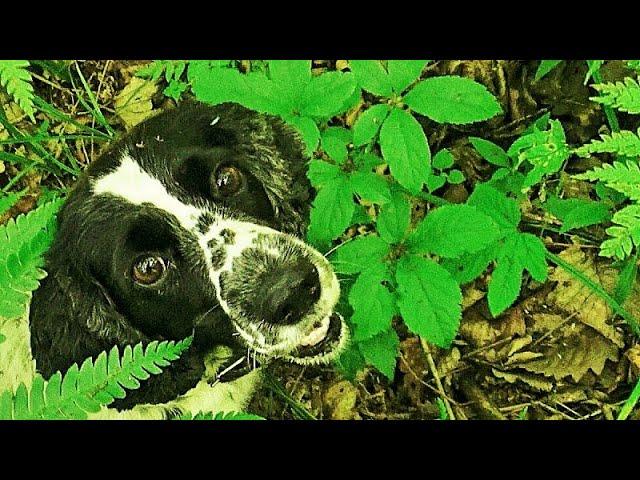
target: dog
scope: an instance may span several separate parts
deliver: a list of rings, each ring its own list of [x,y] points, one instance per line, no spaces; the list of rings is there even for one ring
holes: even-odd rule
[[[47,276],[33,295],[29,316],[30,344],[37,371],[46,378],[113,347],[167,340],[181,340],[193,334],[193,343],[182,357],[92,418],[170,418],[189,412],[243,411],[260,381],[260,366],[279,359],[299,364],[326,364],[339,356],[349,338],[343,318],[334,311],[340,292],[338,280],[327,258],[301,240],[306,230],[312,189],[307,179],[303,144],[297,133],[280,119],[228,103],[213,106],[190,100],[144,121],[111,145],[80,177],[59,213],[56,237],[45,258]]]

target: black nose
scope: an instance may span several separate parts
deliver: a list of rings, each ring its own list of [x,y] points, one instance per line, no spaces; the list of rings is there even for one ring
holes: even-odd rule
[[[304,259],[299,259],[294,262],[284,264],[277,267],[263,276],[256,300],[257,313],[269,323],[285,325],[297,323],[308,313],[320,297],[321,290],[318,271],[312,263]]]

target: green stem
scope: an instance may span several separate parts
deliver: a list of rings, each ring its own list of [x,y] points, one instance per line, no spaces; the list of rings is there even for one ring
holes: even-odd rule
[[[599,285],[593,281],[582,272],[558,256],[548,251],[545,252],[546,258],[554,264],[564,269],[579,280],[589,288],[597,295],[607,302],[614,312],[622,317],[629,325],[635,334],[640,335],[640,326],[636,318],[621,305]]]
[[[640,379],[639,378],[631,394],[624,404],[619,413],[617,420],[626,420],[629,415],[637,403],[640,398]]]

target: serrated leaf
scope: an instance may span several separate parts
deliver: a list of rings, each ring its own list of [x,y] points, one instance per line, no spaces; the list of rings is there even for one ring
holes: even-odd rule
[[[392,86],[387,72],[379,60],[351,60],[349,63],[352,72],[361,88],[377,96],[388,97],[392,95]]]
[[[316,117],[330,117],[339,113],[356,88],[356,83],[352,75],[348,73],[334,72],[327,72],[313,78],[305,87],[302,92],[300,99],[300,111],[301,115]]]
[[[311,119],[307,117],[302,117],[290,115],[282,116],[286,122],[294,127],[300,134],[306,146],[305,153],[310,157],[317,148],[320,138],[320,132],[315,122]]]
[[[372,266],[360,274],[349,292],[349,302],[354,311],[351,320],[355,327],[353,340],[357,342],[370,338],[391,328],[392,319],[396,311],[394,295],[381,283],[391,279],[386,265],[379,263]]]
[[[331,260],[338,272],[346,274],[358,273],[380,263],[389,251],[389,245],[382,239],[375,235],[367,235],[365,236],[360,236],[341,245],[334,254]]]
[[[343,175],[339,167],[336,165],[320,160],[311,160],[308,166],[307,176],[315,188],[322,187],[329,183],[330,183],[339,178]]]
[[[477,137],[469,137],[469,141],[482,157],[490,163],[502,167],[510,167],[510,162],[509,157],[505,151],[501,147],[490,141]]]
[[[413,255],[401,257],[397,265],[396,278],[398,286],[398,306],[404,321],[411,331],[423,337],[428,341],[442,348],[448,348],[455,337],[460,323],[462,295],[458,284],[446,269],[431,260]]]
[[[456,76],[442,76],[425,79],[418,83],[404,98],[404,102],[414,111],[428,117],[437,122],[442,123],[464,124],[487,120],[501,113],[502,109],[495,97],[481,84],[467,78]]]
[[[391,201],[391,193],[388,181],[383,177],[371,172],[355,171],[350,177],[351,184],[353,191],[359,195],[362,199],[379,204],[384,204]]]
[[[500,249],[498,244],[495,243],[480,251],[470,254],[465,254],[457,258],[451,259],[444,259],[442,263],[443,267],[447,269],[458,283],[462,285],[471,282],[481,275],[487,268],[492,261],[496,259]]]
[[[631,114],[636,114],[640,113],[640,86],[637,81],[630,77],[626,77],[622,82],[608,83],[593,85],[593,88],[599,92],[600,96],[590,98],[592,101],[609,106],[623,112]]]
[[[329,242],[343,233],[345,229],[349,226],[355,207],[352,197],[352,192],[348,177],[343,175],[339,177],[333,182],[328,184],[321,188],[313,202],[310,217],[310,224],[308,232],[308,238],[311,243],[317,245],[325,245]]]
[[[594,140],[587,144],[573,151],[579,156],[586,157],[594,153],[616,153],[621,156],[632,157],[640,156],[640,138],[636,133],[622,129],[620,132],[613,132],[609,135],[605,134],[600,135],[601,140]]]
[[[311,60],[270,60],[268,63],[269,67],[269,71],[271,79],[281,84],[288,84],[292,93],[299,93],[304,86],[311,81]]]
[[[387,64],[388,80],[392,88],[396,94],[401,94],[410,84],[419,79],[421,74],[428,62],[427,60],[388,60]]]
[[[503,253],[498,259],[489,283],[487,298],[489,307],[491,314],[495,317],[499,315],[516,301],[520,291],[522,279],[523,268],[517,260],[506,254],[503,248]]]
[[[382,239],[389,243],[393,243],[402,241],[409,225],[411,217],[411,207],[409,201],[406,196],[399,191],[394,191],[391,196],[391,201],[382,205],[376,223],[377,229]]]
[[[386,104],[379,104],[373,106],[361,113],[353,126],[353,142],[356,147],[364,145],[370,142],[379,131],[384,121],[389,113],[389,106]]]
[[[447,258],[454,258],[466,253],[473,253],[485,249],[501,236],[497,225],[489,216],[472,206],[466,205],[447,205],[438,208],[429,213],[409,237],[407,243],[409,250],[414,253],[432,253]]]
[[[609,207],[604,203],[590,200],[573,198],[564,200],[552,195],[543,206],[546,210],[555,216],[563,222],[560,232],[564,233],[570,230],[600,223],[607,221],[610,217]]]
[[[330,158],[340,164],[344,163],[348,155],[348,146],[352,141],[352,135],[351,131],[341,127],[329,127],[321,133],[321,142],[322,148]]]
[[[396,108],[390,114],[384,122],[381,129],[379,141],[383,156],[388,164],[395,179],[403,186],[413,193],[419,192],[426,181],[431,170],[431,154],[424,131],[416,119],[407,112]]]
[[[396,359],[399,354],[399,339],[397,334],[392,328],[367,340],[358,343],[358,347],[366,362],[378,369],[382,373],[390,380],[393,380],[395,371]]]
[[[0,197],[0,217],[12,208],[26,193],[26,189],[19,192],[14,192],[10,193],[3,197]]]

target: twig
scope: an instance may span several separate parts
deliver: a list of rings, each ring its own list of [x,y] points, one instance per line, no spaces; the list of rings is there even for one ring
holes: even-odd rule
[[[438,371],[430,351],[429,346],[425,340],[421,337],[420,339],[421,345],[426,355],[427,361],[432,374],[436,383],[436,385],[445,405],[450,420],[455,420],[455,416],[450,404],[447,396],[442,385]]]

